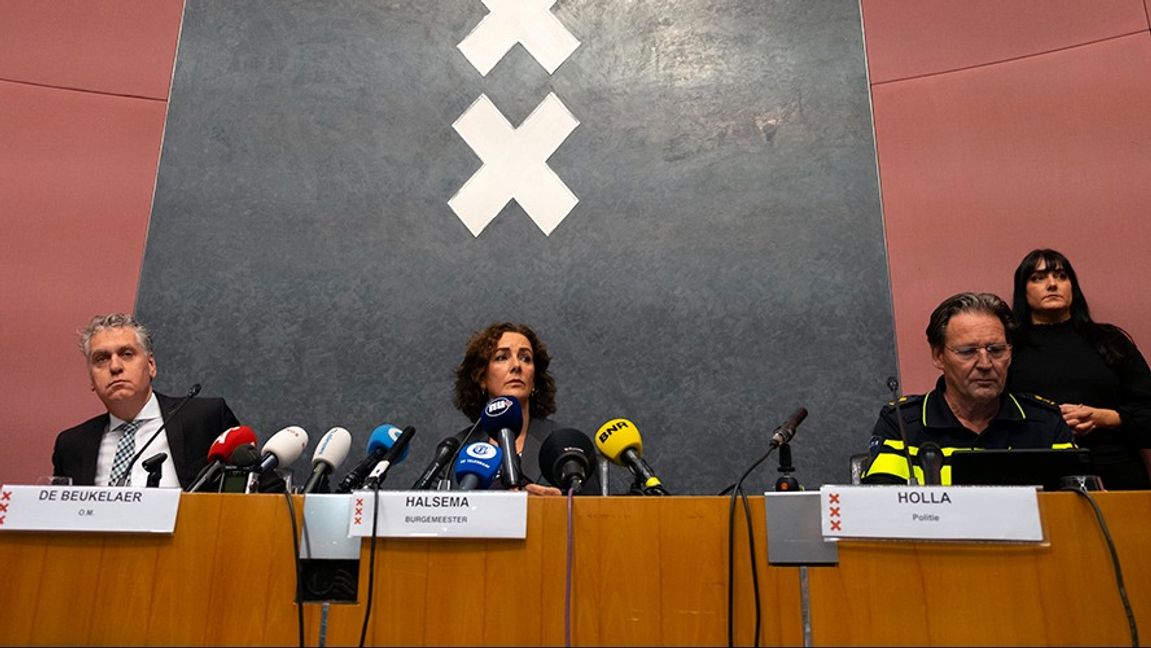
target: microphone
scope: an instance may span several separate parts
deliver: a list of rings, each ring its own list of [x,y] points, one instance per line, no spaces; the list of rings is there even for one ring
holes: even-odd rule
[[[241,445],[255,445],[257,440],[255,432],[249,426],[236,426],[227,429],[214,440],[209,449],[208,456],[209,463],[204,467],[186,490],[188,492],[198,492],[214,481],[227,463],[233,452]]]
[[[634,423],[624,418],[617,418],[607,422],[600,427],[595,436],[595,443],[598,450],[615,463],[627,466],[636,478],[644,495],[669,495],[652,469],[642,458],[642,439]]]
[[[461,445],[461,440],[453,435],[442,440],[437,446],[435,456],[424,472],[414,483],[411,490],[427,490],[433,482],[437,480],[444,469],[451,461]]]
[[[351,434],[345,429],[341,427],[333,427],[321,438],[313,455],[313,471],[305,485],[302,492],[306,494],[315,492],[321,485],[325,485],[328,477],[347,457],[351,444]]]
[[[481,425],[490,438],[497,440],[502,451],[502,469],[500,472],[501,480],[507,490],[520,486],[521,474],[518,455],[516,451],[515,443],[522,431],[523,419],[522,407],[516,398],[500,396],[488,401],[481,414]]]
[[[910,454],[908,439],[902,415],[899,410],[899,405],[901,398],[899,391],[899,381],[893,376],[889,376],[887,382],[887,387],[892,392],[895,409],[895,415],[900,436],[903,446],[903,453],[907,464],[909,476],[908,481],[908,485],[918,485],[914,472],[912,460]]]
[[[162,422],[160,426],[135,454],[133,455],[120,479],[113,486],[120,487],[124,486],[130,478],[132,468],[136,461],[140,458],[147,448],[165,428],[168,421],[173,418],[184,406],[188,402],[200,392],[202,387],[200,383],[196,383],[189,390],[180,402],[176,404],[166,417],[162,416]]]
[[[281,465],[287,466],[297,460],[305,448],[308,442],[308,435],[303,428],[296,426],[289,426],[274,434],[264,445],[262,451],[262,458],[255,471],[261,475]]]
[[[348,493],[362,485],[369,472],[380,462],[402,432],[399,428],[390,424],[382,424],[374,429],[369,438],[367,449],[368,455],[357,464],[344,478],[336,489],[336,493]]]
[[[789,443],[796,433],[796,429],[803,421],[806,417],[808,413],[804,407],[799,407],[792,413],[784,423],[773,431],[770,443],[771,447],[778,447],[783,445]]]
[[[457,459],[454,468],[460,490],[484,490],[490,486],[500,468],[503,451],[497,446],[481,441],[467,446]]]
[[[543,442],[539,452],[540,471],[547,481],[559,488],[578,492],[589,479],[594,468],[596,452],[592,442],[583,432],[568,428],[553,431]]]
[[[406,426],[402,431],[384,457],[374,468],[365,481],[364,488],[377,488],[386,477],[387,472],[391,466],[402,461],[408,454],[408,448],[411,438],[417,433],[414,427]]]
[[[942,450],[938,444],[929,441],[923,443],[919,446],[918,453],[919,462],[923,473],[923,481],[924,485],[941,485],[941,474],[943,459],[944,458]]]
[[[159,486],[160,479],[162,478],[162,466],[167,457],[167,453],[161,452],[141,462],[148,474],[146,487],[151,488],[155,488]]]
[[[261,457],[259,452],[254,445],[244,444],[236,448],[229,457],[228,464],[237,468],[244,469],[250,469],[256,467],[260,462]]]

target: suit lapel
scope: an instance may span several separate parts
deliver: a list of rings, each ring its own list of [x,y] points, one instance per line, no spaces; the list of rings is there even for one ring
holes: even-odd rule
[[[99,457],[99,451],[103,436],[109,424],[109,416],[106,412],[104,415],[96,418],[89,423],[84,431],[80,436],[80,446],[77,456],[82,457],[91,457],[91,461],[79,462],[74,480],[76,484],[94,484],[97,465]]]
[[[184,475],[180,474],[181,469],[187,465],[185,461],[185,439],[184,428],[181,422],[183,416],[169,417],[171,411],[180,399],[168,397],[157,393],[157,399],[160,407],[164,428],[173,462],[176,468],[178,481],[182,484],[190,481]]]

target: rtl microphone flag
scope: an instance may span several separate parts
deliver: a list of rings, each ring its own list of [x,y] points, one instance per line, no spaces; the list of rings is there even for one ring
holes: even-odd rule
[[[193,482],[188,488],[186,492],[198,492],[214,481],[225,466],[236,449],[242,445],[256,446],[257,438],[253,429],[248,426],[236,426],[226,430],[217,437],[211,445],[208,454],[209,463],[204,467]]]

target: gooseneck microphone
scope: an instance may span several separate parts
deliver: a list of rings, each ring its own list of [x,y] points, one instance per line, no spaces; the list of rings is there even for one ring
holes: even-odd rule
[[[370,435],[367,447],[368,454],[346,475],[336,489],[335,493],[349,493],[362,485],[367,476],[384,457],[402,433],[398,427],[390,424],[382,424],[374,429]]]
[[[235,426],[224,431],[214,440],[209,449],[208,456],[208,462],[186,490],[188,492],[198,492],[204,489],[208,484],[213,483],[220,473],[229,462],[229,458],[239,446],[248,444],[254,446],[258,440],[253,429],[247,426]]]
[[[393,445],[373,469],[365,480],[364,487],[371,489],[378,488],[379,484],[383,482],[390,467],[406,458],[410,441],[417,431],[411,426],[406,426],[395,440]]]
[[[349,431],[341,427],[333,427],[321,438],[313,455],[313,471],[305,485],[302,492],[306,494],[313,493],[322,486],[326,491],[328,477],[346,458],[350,449],[352,439]]]
[[[574,429],[556,429],[543,441],[539,453],[539,460],[541,473],[549,483],[563,490],[573,490],[578,493],[594,472],[596,451],[591,440],[583,433]]]
[[[600,427],[594,438],[595,445],[602,454],[615,463],[627,466],[635,477],[640,490],[645,495],[654,495],[661,496],[670,494],[663,486],[661,481],[642,457],[642,439],[634,423],[625,418],[617,418],[607,422]]]
[[[516,441],[522,432],[523,420],[522,406],[516,398],[500,396],[488,401],[481,414],[481,425],[490,438],[497,440],[503,455],[500,477],[504,487],[510,490],[520,486],[521,476],[519,457],[516,451]]]
[[[132,468],[153,441],[157,438],[161,431],[165,430],[167,423],[175,417],[176,415],[184,406],[188,402],[200,392],[202,387],[200,383],[195,383],[188,391],[181,401],[174,406],[166,416],[162,415],[162,422],[160,426],[138,450],[132,457],[122,476],[111,486],[121,487],[125,485],[130,478],[131,474]]]
[[[909,476],[908,475],[908,485],[917,485],[918,481],[915,476],[905,425],[900,409],[900,403],[901,397],[898,380],[893,376],[889,376],[887,382],[887,386],[892,393],[895,410],[895,415],[900,436],[903,446],[903,454],[907,464]]]
[[[461,446],[461,441],[455,434],[442,440],[437,446],[435,455],[432,461],[412,486],[411,490],[425,490],[430,488],[433,483],[438,480],[442,472],[451,462],[457,451]]]
[[[460,490],[485,490],[490,486],[500,468],[503,451],[499,447],[487,442],[480,441],[467,446],[460,454],[455,463],[454,470],[458,485]]]
[[[796,429],[803,421],[806,417],[808,413],[805,407],[799,407],[777,428],[773,431],[770,443],[772,447],[778,447],[789,443],[796,433]]]

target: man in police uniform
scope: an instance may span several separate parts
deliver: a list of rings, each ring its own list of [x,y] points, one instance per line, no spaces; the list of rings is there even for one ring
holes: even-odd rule
[[[905,484],[909,482],[908,461],[904,453],[898,417],[902,418],[917,483],[925,483],[918,459],[920,447],[928,442],[938,445],[946,457],[953,449],[1072,448],[1072,433],[1063,420],[1057,405],[1033,396],[1005,393],[1004,388],[1011,359],[1011,340],[1015,325],[1010,307],[994,294],[966,292],[949,297],[933,310],[926,332],[934,366],[943,372],[934,390],[924,395],[906,397],[883,408],[875,427],[870,446],[871,463],[862,481],[867,484]],[[950,472],[945,460],[941,473],[942,484],[950,484]]]

